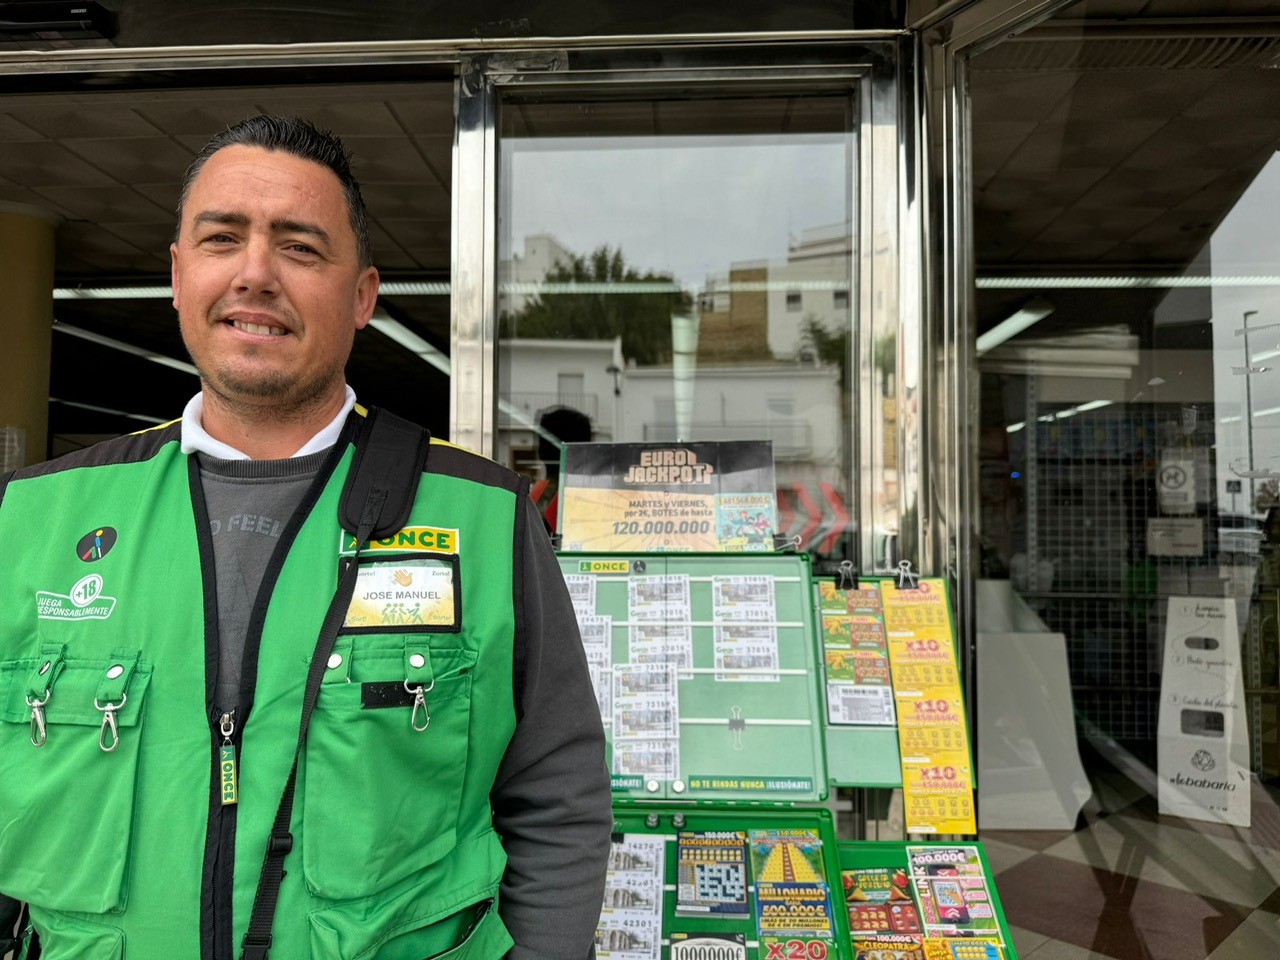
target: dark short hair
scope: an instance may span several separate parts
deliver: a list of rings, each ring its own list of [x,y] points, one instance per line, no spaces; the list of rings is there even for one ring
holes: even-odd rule
[[[183,211],[191,186],[210,157],[223,148],[240,145],[282,152],[317,164],[333,172],[340,182],[348,210],[351,225],[356,237],[358,258],[362,269],[372,265],[372,251],[369,236],[367,210],[357,181],[350,168],[351,156],[338,136],[327,130],[322,130],[304,118],[259,115],[239,121],[213,137],[198,153],[183,176],[178,210],[179,230]]]

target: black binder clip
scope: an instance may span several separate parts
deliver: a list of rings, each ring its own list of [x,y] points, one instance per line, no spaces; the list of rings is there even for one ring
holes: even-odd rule
[[[790,537],[776,533],[773,538],[774,552],[797,551],[800,549],[801,539],[798,534]]]
[[[559,533],[555,533],[550,535],[551,542],[554,550],[559,551],[562,549],[563,541],[563,535]]]
[[[846,559],[839,564],[839,576],[838,589],[841,591],[848,591],[857,589],[857,582],[853,561]]]
[[[915,590],[918,586],[919,574],[913,571],[911,561],[904,559],[898,563],[897,582],[897,590]]]

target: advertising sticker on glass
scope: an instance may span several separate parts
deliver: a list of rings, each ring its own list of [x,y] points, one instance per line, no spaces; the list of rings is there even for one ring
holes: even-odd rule
[[[772,552],[776,523],[775,478],[771,443],[765,440],[681,443],[565,444],[562,454],[562,480],[559,525],[563,548],[568,551],[664,552]]]

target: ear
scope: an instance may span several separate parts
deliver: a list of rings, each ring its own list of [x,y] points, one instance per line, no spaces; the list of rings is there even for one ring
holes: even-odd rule
[[[175,310],[179,309],[180,277],[177,259],[178,256],[176,243],[171,243],[169,250],[171,257],[171,270],[172,304]]]
[[[371,266],[364,270],[357,281],[355,310],[355,326],[357,330],[363,329],[370,321],[376,305],[378,292],[380,284],[380,278],[377,269]]]

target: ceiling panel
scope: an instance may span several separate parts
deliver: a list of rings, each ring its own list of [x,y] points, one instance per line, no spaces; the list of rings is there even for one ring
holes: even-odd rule
[[[1070,96],[1060,99],[1045,114],[1045,120],[1062,123],[1077,118],[1097,121],[1104,118],[1117,125],[1123,121],[1143,121],[1174,116],[1201,97],[1206,89],[1221,80],[1220,70],[1156,70],[1130,71],[1102,70],[1082,73],[1054,71],[1049,75],[1063,75],[1073,77]],[[1006,83],[1016,82],[1020,74],[1004,74]],[[1140,75],[1141,82],[1133,82]]]
[[[280,97],[256,98],[255,107],[263,113],[286,116],[304,116],[318,127],[338,131],[345,141],[348,137],[365,136],[401,137],[404,132],[385,100],[354,97],[350,94],[336,93],[342,100],[318,103],[313,99]]]
[[[130,106],[96,100],[91,98],[70,98],[63,96],[38,105],[11,107],[7,113],[25,125],[52,139],[79,137],[105,138],[154,136],[158,130]]]
[[[174,237],[174,227],[172,223],[157,222],[153,223],[140,223],[132,222],[112,223],[108,222],[101,225],[103,229],[120,238],[141,251],[154,253],[166,266],[169,262],[169,247]]]
[[[0,142],[11,141],[45,139],[42,134],[23,123],[15,117],[0,108]]]
[[[67,212],[71,219],[93,222],[139,222],[172,221],[173,213],[130,188],[114,183],[108,186],[95,187],[81,186],[53,186],[37,188],[38,197]]]
[[[1065,98],[1077,83],[1078,77],[1075,73],[1057,71],[1045,74],[1019,73],[1014,79],[1005,71],[985,72],[981,70],[981,58],[975,58],[975,68],[970,74],[970,85],[973,95],[973,118],[975,125],[988,120],[1027,120],[1040,122],[1048,118],[1053,107]]]
[[[403,130],[412,135],[442,135],[451,138],[454,125],[453,87],[442,87],[436,92],[428,91],[428,95],[414,98],[398,98],[389,106],[397,118]]]
[[[143,138],[91,139],[65,139],[61,141],[66,147],[101,170],[123,183],[157,180],[181,174],[192,159],[194,152],[175,142],[167,136],[151,136]]]
[[[0,185],[0,202],[26,205],[50,212],[65,219],[69,219],[74,216],[69,211],[55,203],[51,202],[40,194],[27,188],[14,186]]]
[[[262,111],[302,115],[340,135],[355,155],[355,166],[374,225],[373,240],[385,270],[447,272],[451,194],[449,186],[453,132],[453,83],[439,81],[419,84],[365,84],[227,89],[153,90],[136,93],[114,91],[90,96],[29,96],[0,98],[0,200],[42,206],[79,225],[59,232],[59,274],[86,280],[84,274],[121,277],[139,272],[167,278],[167,249],[183,171],[209,138],[230,123]]]
[[[420,183],[438,185],[439,181],[414,144],[406,138],[396,137],[383,137],[343,136],[344,143],[353,155],[353,170],[361,181],[375,182],[381,180],[398,183]]]
[[[60,185],[79,185],[98,186],[109,185],[114,182],[111,177],[80,158],[57,142],[49,141],[15,141],[4,145],[0,152],[0,175],[24,186],[33,187]]]

